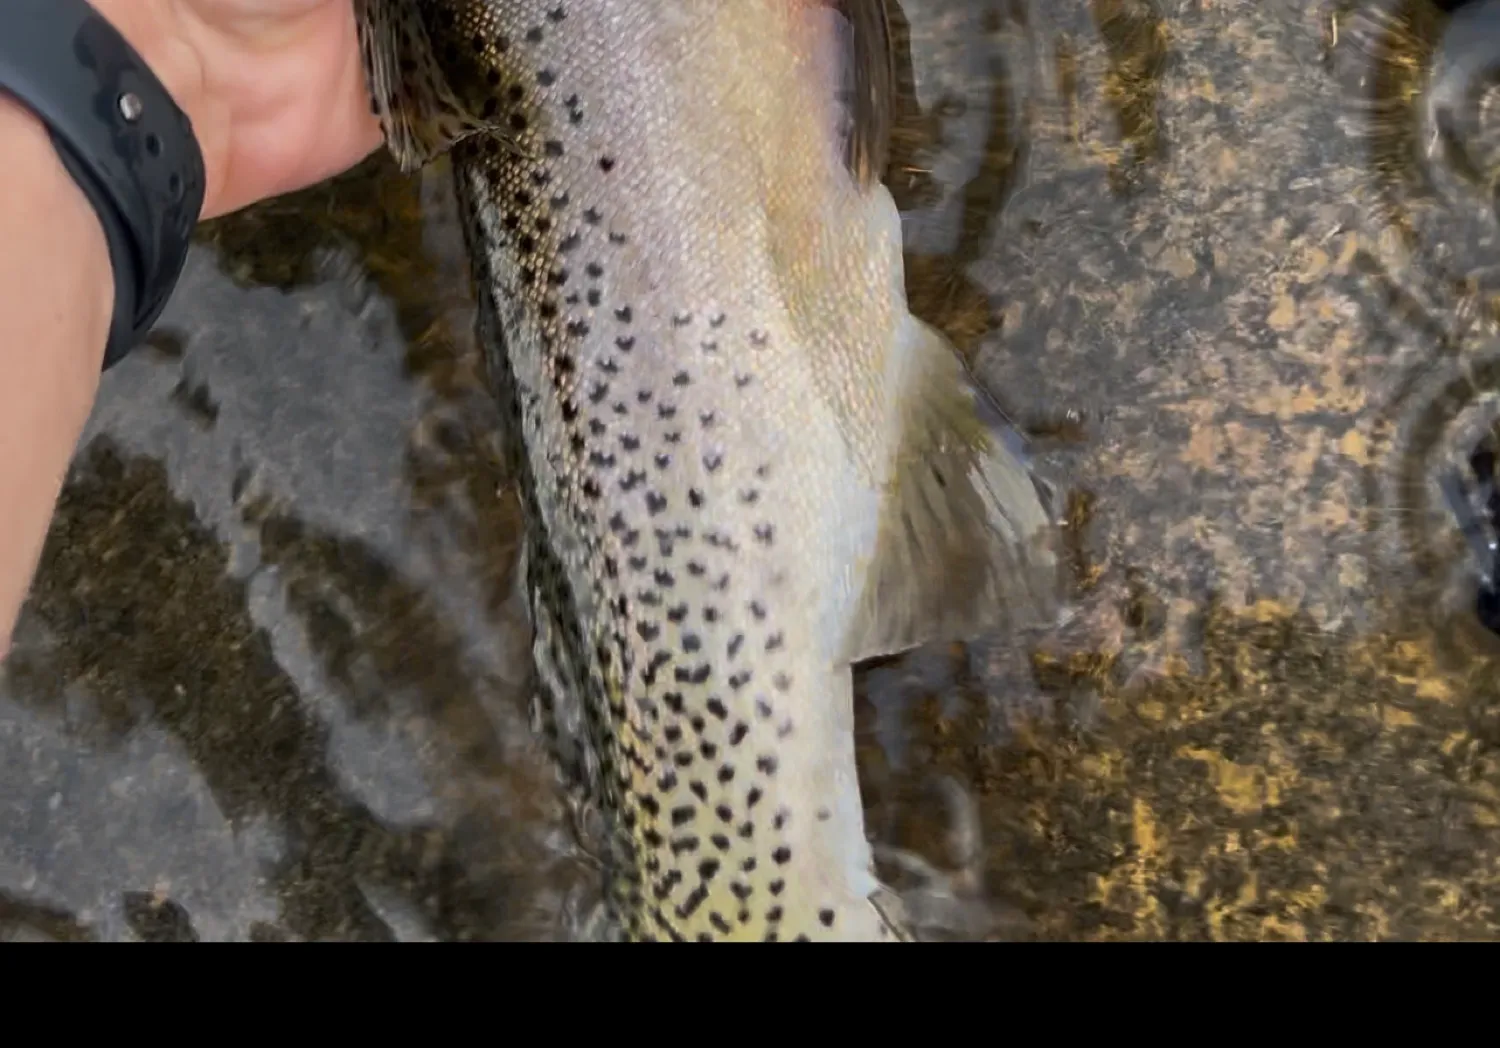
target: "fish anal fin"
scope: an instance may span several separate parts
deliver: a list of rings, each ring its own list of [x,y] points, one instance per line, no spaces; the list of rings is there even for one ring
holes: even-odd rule
[[[972,379],[942,334],[913,317],[902,330],[913,376],[906,393],[905,420],[898,457],[884,501],[877,545],[846,644],[850,662],[897,653],[932,641],[972,639],[996,629],[1042,623],[1056,614],[1060,578],[1054,525],[1030,471],[1011,446],[1020,440]]]

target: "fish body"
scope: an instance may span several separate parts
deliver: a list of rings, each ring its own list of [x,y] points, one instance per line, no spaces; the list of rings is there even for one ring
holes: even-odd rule
[[[534,654],[556,753],[610,829],[609,922],[627,939],[898,939],[908,932],[880,901],[856,776],[851,663],[937,638],[957,639],[1050,608],[1055,569],[1048,518],[1028,471],[1001,438],[1001,422],[944,339],[906,309],[897,208],[877,179],[890,70],[883,6],[868,0],[359,0],[357,7],[373,96],[392,152],[408,170],[448,151],[465,222],[488,366],[506,421],[527,522],[523,584],[535,633]]]

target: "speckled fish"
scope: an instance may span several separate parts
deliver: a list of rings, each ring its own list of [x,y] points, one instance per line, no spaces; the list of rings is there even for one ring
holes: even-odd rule
[[[1003,438],[1000,418],[942,337],[907,311],[898,212],[879,179],[892,78],[886,10],[875,0],[363,0],[356,3],[373,97],[391,151],[407,171],[449,151],[477,288],[480,336],[506,421],[528,525],[524,569],[538,675],[557,754],[609,828],[607,926],[627,939],[891,939],[908,937],[874,872],[856,776],[851,663],[935,639],[960,639],[1050,609],[1056,574],[1049,519],[1031,475]]]

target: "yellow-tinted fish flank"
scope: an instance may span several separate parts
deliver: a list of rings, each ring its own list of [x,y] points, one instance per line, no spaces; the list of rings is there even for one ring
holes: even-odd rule
[[[410,169],[450,147],[480,301],[479,323],[528,515],[524,584],[536,633],[534,652],[558,757],[611,826],[609,922],[629,939],[882,939],[904,935],[881,914],[855,770],[850,662],[941,637],[957,639],[1048,607],[1054,570],[1047,518],[1026,470],[997,439],[996,422],[944,340],[906,310],[896,208],[877,181],[889,69],[880,0],[362,0],[358,9],[372,88],[392,152]]]

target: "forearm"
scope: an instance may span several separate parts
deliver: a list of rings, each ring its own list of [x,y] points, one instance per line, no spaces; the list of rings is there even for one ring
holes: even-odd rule
[[[16,615],[30,585],[54,505],[97,389],[114,299],[113,277],[103,230],[89,202],[62,165],[43,126],[7,94],[0,92],[0,156],[6,157],[4,191],[0,193],[0,659],[7,650]]]

